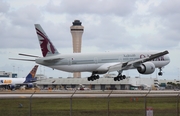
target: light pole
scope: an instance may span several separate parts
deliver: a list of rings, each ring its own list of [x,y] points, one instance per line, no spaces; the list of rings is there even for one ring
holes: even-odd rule
[[[180,71],[178,67],[178,82],[179,80],[179,71]]]
[[[13,72],[14,74],[14,70],[15,66],[13,64]]]

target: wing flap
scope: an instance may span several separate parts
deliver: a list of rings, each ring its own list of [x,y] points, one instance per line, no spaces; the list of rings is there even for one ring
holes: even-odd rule
[[[111,72],[119,70],[122,70],[122,67],[123,63],[121,63],[114,65],[110,66],[108,71]]]

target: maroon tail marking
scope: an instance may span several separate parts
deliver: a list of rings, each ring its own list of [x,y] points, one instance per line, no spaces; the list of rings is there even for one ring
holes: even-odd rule
[[[47,55],[48,51],[51,52],[54,54],[55,53],[55,49],[52,44],[48,39],[48,37],[44,35],[41,31],[36,28],[37,34],[43,38],[43,40],[38,40],[42,42],[40,46],[41,46],[42,53],[44,57]],[[50,45],[50,47],[51,51],[49,51],[47,45],[48,47],[48,42]]]

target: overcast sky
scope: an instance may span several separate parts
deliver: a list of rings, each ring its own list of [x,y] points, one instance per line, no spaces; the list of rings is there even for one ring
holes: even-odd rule
[[[82,53],[91,52],[100,52],[143,51],[161,51],[168,50],[171,60],[170,64],[163,68],[164,75],[157,78],[162,79],[179,79],[178,76],[180,72],[180,63],[179,59],[180,55],[180,25],[179,21],[180,17],[180,1],[178,0],[153,0],[82,0],[30,0],[26,1],[22,0],[0,0],[0,70],[3,71],[14,72],[19,73],[19,76],[24,77],[31,69],[36,64],[32,62],[14,61],[7,59],[10,57],[25,58],[16,54],[21,53],[27,53],[42,56],[34,27],[34,24],[40,24],[46,32],[53,43],[60,53],[72,53],[72,37],[70,31],[70,27],[73,21],[77,19],[81,21],[84,27],[84,31],[82,39]],[[37,73],[42,73],[50,77],[63,77],[72,76],[72,74],[65,72],[51,69],[46,67],[40,66]],[[139,76],[139,74],[136,70],[133,71],[123,72],[132,77]],[[92,75],[89,73],[82,73],[82,76],[87,76]],[[145,77],[155,77],[156,73],[153,74]]]

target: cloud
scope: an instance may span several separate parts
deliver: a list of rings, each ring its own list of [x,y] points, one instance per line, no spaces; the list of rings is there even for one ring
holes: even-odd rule
[[[152,7],[151,11],[156,14],[158,15],[167,17],[168,16],[173,16],[175,14],[179,14],[180,1],[178,0],[174,0],[173,2],[170,0],[164,0],[162,1],[161,1],[159,5],[156,5],[152,6]]]
[[[3,13],[3,14],[8,12],[8,11],[10,7],[10,5],[6,2],[2,0],[0,0],[0,14]]]
[[[29,6],[22,7],[14,11],[11,11],[9,14],[9,19],[11,19],[12,25],[19,26],[23,27],[24,28],[28,26],[26,25],[31,25],[35,23],[33,22],[36,22],[42,19],[42,14],[39,8],[36,7],[38,6],[32,5],[27,5]]]
[[[164,48],[173,48],[174,46],[178,46],[179,42],[180,43],[179,39],[180,35],[179,33],[180,29],[180,24],[177,22],[179,22],[180,14],[180,1],[178,0],[173,1],[173,2],[169,0],[166,0],[159,2],[159,4],[152,4],[148,7],[150,7],[148,11],[149,12],[151,17],[149,18],[152,18],[153,16],[156,21],[157,29],[157,33],[153,35],[148,36],[153,38],[151,39],[154,40],[155,40],[154,44],[156,47],[154,48],[158,48],[158,46],[162,46]]]
[[[18,52],[22,51],[28,53],[30,49],[32,53],[37,53],[41,55],[40,50],[39,44],[36,33],[34,27],[35,22],[41,25],[49,37],[60,53],[67,53],[72,52],[72,37],[70,31],[70,27],[75,19],[79,19],[84,27],[84,32],[82,38],[82,52],[93,52],[116,51],[125,51],[158,50],[158,51],[165,50],[171,50],[175,49],[180,48],[180,40],[179,42],[180,34],[179,35],[180,27],[179,21],[180,15],[180,7],[179,0],[174,0],[173,2],[170,0],[157,1],[147,0],[115,0],[111,1],[107,0],[67,0],[52,0],[42,0],[34,1],[36,0],[26,1],[16,0],[12,1],[8,0],[6,1],[0,0],[0,41],[0,49],[9,49],[14,50]],[[172,57],[176,57],[176,55],[172,53]],[[0,52],[1,56],[5,52]]]
[[[180,17],[180,1],[178,0],[174,0],[173,2],[169,0],[166,0],[162,2],[157,6],[152,6],[152,9],[150,10],[152,13],[152,15],[154,15],[159,18],[160,18],[162,24],[165,28],[169,28],[180,30],[180,23],[179,25],[178,21]]]
[[[113,14],[121,16],[125,16],[131,14],[131,13],[135,8],[135,4],[133,4],[137,1],[125,0],[118,1],[120,0],[114,0],[113,2],[108,0],[90,0],[92,1],[87,0],[83,0],[69,1],[63,0],[58,4],[54,4],[52,1],[48,3],[46,7],[47,11],[51,13],[55,13],[60,14],[65,13],[73,15],[82,14],[91,14],[106,15]]]

